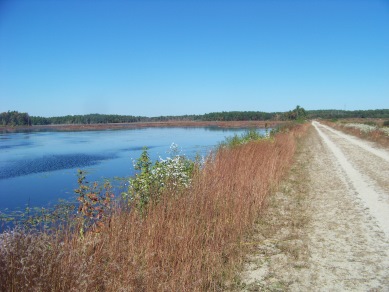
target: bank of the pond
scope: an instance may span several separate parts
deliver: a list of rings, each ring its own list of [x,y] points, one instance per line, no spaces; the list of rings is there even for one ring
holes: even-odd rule
[[[265,127],[273,128],[286,122],[281,121],[169,121],[165,122],[151,122],[117,123],[91,124],[71,124],[49,125],[18,126],[13,127],[5,126],[0,126],[0,131],[5,132],[37,131],[92,131],[109,130],[132,129],[153,127],[151,128],[160,127],[206,127],[229,128],[267,128]]]

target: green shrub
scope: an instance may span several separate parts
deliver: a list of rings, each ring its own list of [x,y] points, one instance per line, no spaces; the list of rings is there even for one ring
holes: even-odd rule
[[[383,126],[385,127],[389,127],[389,120],[387,120],[383,122]]]
[[[253,129],[251,129],[240,135],[240,136],[236,134],[234,136],[230,137],[226,137],[224,142],[219,143],[219,147],[235,147],[240,145],[245,144],[251,141],[259,140],[267,138],[269,136],[267,132],[266,135],[262,135],[262,134]],[[271,134],[274,132],[272,131],[269,133]]]
[[[146,206],[151,202],[149,201],[157,202],[163,193],[168,193],[172,196],[176,195],[181,191],[189,187],[194,171],[198,168],[199,164],[179,154],[177,145],[173,143],[170,152],[175,156],[172,158],[161,159],[153,164],[150,159],[147,147],[143,147],[143,152],[138,160],[134,164],[134,169],[140,171],[134,177],[130,178],[128,192],[122,194],[123,198],[130,203],[134,203],[137,209],[142,213],[144,213]]]

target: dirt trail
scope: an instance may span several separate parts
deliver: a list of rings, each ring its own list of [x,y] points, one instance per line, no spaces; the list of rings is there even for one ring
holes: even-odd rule
[[[389,151],[382,149],[377,149],[375,145],[339,132],[313,121],[313,126],[300,150],[297,164],[283,190],[276,195],[269,209],[269,215],[275,221],[277,217],[282,221],[274,232],[266,234],[266,240],[255,246],[246,264],[239,290],[256,291],[389,291]],[[258,228],[259,232],[267,227],[262,224]],[[295,245],[296,239],[300,241],[297,249]],[[297,199],[301,201],[298,205],[293,204]]]

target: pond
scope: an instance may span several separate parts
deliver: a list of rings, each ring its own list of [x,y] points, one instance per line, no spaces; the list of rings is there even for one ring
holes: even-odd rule
[[[47,207],[55,205],[59,199],[71,200],[75,198],[74,190],[77,186],[77,169],[87,170],[87,180],[91,181],[107,179],[119,182],[116,177],[125,178],[134,175],[133,163],[140,155],[144,146],[148,146],[150,156],[153,161],[169,156],[168,152],[172,143],[177,144],[184,155],[193,159],[197,154],[204,156],[214,147],[226,137],[243,133],[246,129],[194,128],[143,128],[141,129],[67,132],[44,132],[0,133],[0,211],[11,211],[27,207]],[[121,180],[116,186],[123,185],[127,180]],[[116,187],[116,195],[124,190]]]

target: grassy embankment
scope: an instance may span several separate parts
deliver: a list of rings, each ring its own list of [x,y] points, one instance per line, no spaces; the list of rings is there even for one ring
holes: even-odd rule
[[[336,129],[351,135],[364,139],[375,142],[385,147],[389,147],[389,122],[381,119],[344,119],[346,120],[328,121],[320,121],[323,123]]]
[[[304,133],[308,125],[298,125],[278,134],[272,139],[262,139],[231,147],[221,147],[213,156],[208,159],[200,170],[195,172],[189,187],[184,189],[177,189],[174,195],[165,193],[158,197],[158,203],[148,203],[146,213],[138,212],[136,208],[114,208],[100,227],[98,232],[87,232],[81,236],[78,229],[67,229],[53,233],[16,231],[3,234],[0,238],[0,291],[73,291],[179,291],[222,290],[225,282],[232,279],[242,263],[242,256],[248,248],[241,242],[252,229],[265,204],[266,197],[275,190],[292,163],[298,137]]]

